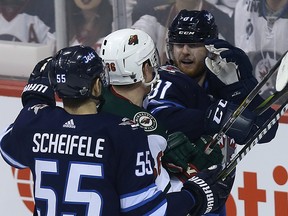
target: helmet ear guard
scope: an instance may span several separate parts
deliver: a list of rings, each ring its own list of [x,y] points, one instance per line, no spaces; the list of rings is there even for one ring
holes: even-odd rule
[[[148,62],[154,69],[155,74],[158,74],[156,68],[158,68],[160,64],[158,52],[152,39],[148,34],[141,30],[129,28],[125,29],[121,29],[113,32],[104,38],[101,46],[100,55],[103,60],[109,71],[110,80],[110,84],[115,85],[127,85],[143,81],[142,82],[146,85],[150,85],[153,83],[145,83],[142,69],[144,63]],[[154,81],[159,76],[155,76]]]
[[[144,78],[143,77],[142,82],[146,87],[150,86],[154,84],[158,81],[160,77],[158,73],[158,69],[160,65],[160,58],[158,50],[155,47],[155,50],[154,55],[150,56],[153,58],[149,58],[148,61],[150,65],[153,69],[153,73],[154,77],[153,78],[150,82],[146,82]]]

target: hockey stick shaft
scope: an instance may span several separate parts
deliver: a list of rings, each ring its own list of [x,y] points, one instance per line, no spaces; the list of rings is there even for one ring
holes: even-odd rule
[[[268,119],[262,127],[258,129],[258,131],[253,135],[242,149],[234,157],[225,167],[220,173],[217,178],[218,180],[220,179],[224,179],[234,170],[236,166],[244,157],[259,141],[271,128],[284,114],[288,109],[288,97],[284,103],[283,103],[279,109],[274,112],[272,116]],[[287,92],[288,87],[286,85],[286,94]]]
[[[234,112],[216,135],[208,144],[206,147],[205,152],[206,154],[210,154],[213,150],[213,149],[218,143],[224,135],[230,128],[236,120],[237,116],[238,118],[244,110],[258,94],[261,89],[267,82],[271,77],[277,70],[281,63],[283,58],[287,55],[288,55],[286,51],[271,69],[264,77],[256,86],[244,100]]]
[[[283,92],[283,90],[279,92],[276,92],[270,96],[257,107],[254,111],[254,112],[256,115],[260,115],[262,114],[276,102],[285,94],[287,93],[287,89],[286,91],[284,90]]]

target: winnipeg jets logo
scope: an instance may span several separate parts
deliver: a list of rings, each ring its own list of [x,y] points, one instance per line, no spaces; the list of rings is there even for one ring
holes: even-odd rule
[[[139,126],[143,128],[146,132],[154,131],[157,127],[157,122],[155,118],[149,113],[145,112],[139,112],[134,115],[134,121],[139,124]]]
[[[206,15],[205,13],[205,16],[209,22],[210,21],[213,20],[213,15],[211,13],[207,13]]]

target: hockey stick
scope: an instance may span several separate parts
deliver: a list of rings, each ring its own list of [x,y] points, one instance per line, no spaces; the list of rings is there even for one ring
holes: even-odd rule
[[[285,94],[287,93],[287,89],[286,91],[281,90],[280,92],[276,92],[270,96],[257,107],[254,111],[254,112],[256,115],[260,115],[262,114],[277,101]],[[287,72],[288,74],[288,71]]]
[[[285,87],[286,83],[288,79],[288,72],[287,74],[288,69],[287,64],[285,64],[281,63],[278,70],[277,74],[276,83],[275,87],[277,92],[270,96],[263,102],[259,105],[255,111],[256,115],[260,115],[264,112],[281,97],[283,97],[281,96],[287,92],[283,91],[282,91]],[[282,62],[288,62],[288,55],[285,55],[283,59],[282,58]]]
[[[271,117],[266,121],[262,127],[258,129],[258,131],[254,134],[240,151],[233,158],[218,175],[217,180],[222,179],[224,180],[235,168],[236,166],[244,157],[259,141],[271,128],[280,118],[288,109],[288,99],[287,97],[284,103],[283,103],[279,109],[275,111]],[[287,94],[288,90],[288,86],[285,87],[285,91]]]
[[[283,63],[281,63],[278,70],[276,79],[276,83],[275,88],[276,86],[276,91],[280,91],[286,86],[287,82],[286,82],[288,79],[288,72],[287,74],[288,69],[288,65]],[[285,55],[282,60],[281,62],[288,62],[288,55]]]
[[[256,86],[244,100],[239,106],[233,113],[218,133],[213,138],[207,145],[205,151],[206,154],[210,154],[213,150],[213,149],[218,143],[227,131],[228,131],[235,121],[237,117],[241,115],[241,114],[258,94],[262,87],[266,84],[269,79],[277,70],[282,63],[286,66],[281,66],[281,68],[287,68],[288,62],[288,57],[284,58],[284,57],[288,55],[288,54],[287,50],[280,58],[267,74],[264,77]],[[281,85],[279,86],[283,86],[283,83],[287,84],[288,80],[288,76],[287,79],[282,81],[279,77],[279,80],[281,80]],[[285,61],[282,61],[283,58]],[[284,74],[284,71],[281,73]]]

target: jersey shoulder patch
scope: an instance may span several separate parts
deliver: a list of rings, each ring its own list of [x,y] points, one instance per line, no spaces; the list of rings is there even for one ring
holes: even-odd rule
[[[177,72],[178,72],[182,73],[181,72],[176,66],[170,65],[163,65],[165,66],[161,66],[159,69],[169,73],[173,74]]]
[[[39,111],[40,110],[45,108],[49,106],[50,105],[44,104],[38,104],[34,105],[28,108],[28,111],[34,111],[35,115],[36,113],[36,116]]]
[[[139,127],[138,123],[126,117],[124,117],[123,119],[122,117],[122,122],[118,124],[121,126],[122,125],[123,126],[127,126],[128,125],[129,126],[130,125],[132,129],[138,129]]]
[[[134,116],[133,121],[135,122],[142,128],[147,132],[149,132],[154,131],[157,127],[157,121],[154,116],[153,117],[150,113],[143,111],[139,112],[137,112]]]

